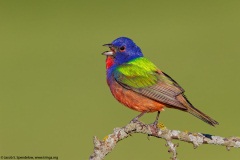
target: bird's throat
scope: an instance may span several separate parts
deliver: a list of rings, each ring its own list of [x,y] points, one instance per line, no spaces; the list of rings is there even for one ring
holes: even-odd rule
[[[106,69],[109,69],[112,65],[113,67],[114,61],[114,60],[112,56],[107,56],[106,61]]]

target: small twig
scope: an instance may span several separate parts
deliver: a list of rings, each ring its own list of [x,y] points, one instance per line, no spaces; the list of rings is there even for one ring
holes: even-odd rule
[[[174,160],[177,160],[177,152],[176,148],[178,147],[178,144],[174,144],[171,139],[176,139],[182,141],[188,142],[193,144],[194,148],[196,148],[202,144],[210,144],[226,146],[227,149],[229,150],[231,147],[240,148],[240,138],[238,137],[232,137],[226,138],[218,136],[214,136],[209,134],[198,133],[184,132],[177,130],[170,130],[160,124],[157,126],[152,125],[154,124],[145,124],[139,121],[135,121],[137,122],[131,122],[124,127],[120,128],[115,128],[113,133],[105,137],[104,140],[98,140],[96,136],[94,138],[94,151],[92,155],[91,155],[89,159],[92,160],[100,160],[104,159],[105,156],[112,151],[118,142],[126,138],[134,133],[141,133],[146,134],[146,135],[155,137],[165,139],[167,143],[166,144],[169,148],[168,152],[172,153],[172,157],[170,157]]]

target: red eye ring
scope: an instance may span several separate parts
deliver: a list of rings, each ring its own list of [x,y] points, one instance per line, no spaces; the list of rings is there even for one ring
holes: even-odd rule
[[[125,46],[122,46],[119,48],[120,52],[126,51],[125,50]]]

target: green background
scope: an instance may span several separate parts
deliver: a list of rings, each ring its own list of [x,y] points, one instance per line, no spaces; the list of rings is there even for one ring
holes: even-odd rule
[[[108,49],[101,46],[120,36],[126,36],[132,38],[141,48],[144,54],[162,70],[170,75],[186,90],[186,94],[194,105],[218,121],[220,125],[215,128],[206,124],[189,114],[170,109],[162,113],[160,119],[168,128],[182,130],[207,133],[224,136],[235,136],[240,135],[239,119],[240,103],[239,99],[240,65],[240,0],[224,1],[220,0],[186,1],[131,1],[127,0],[117,1],[100,1],[20,0],[1,0],[0,5],[0,156],[57,156],[63,160],[87,159],[93,150],[92,139],[95,135],[101,139],[113,131],[113,128],[126,125],[138,113],[120,105],[112,96],[105,81],[105,57],[99,54]],[[140,159],[169,159],[170,155],[164,145],[165,141],[161,139],[152,138],[148,140],[146,135],[135,134],[122,142],[107,156],[105,160]],[[203,145],[194,150],[191,144],[173,141],[180,144],[178,151],[179,159],[199,159],[237,160],[240,156],[240,149],[232,149],[228,152],[224,146]],[[153,122],[156,113],[144,116],[141,120],[147,123]]]

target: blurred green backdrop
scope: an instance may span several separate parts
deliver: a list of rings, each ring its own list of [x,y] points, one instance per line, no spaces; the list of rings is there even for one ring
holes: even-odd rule
[[[204,1],[138,1],[130,0],[114,1],[77,1],[43,0],[39,1],[25,0],[1,0],[0,5],[0,135],[0,157],[9,155],[16,156],[57,156],[63,160],[87,159],[93,150],[92,138],[95,134],[101,139],[112,131],[114,127],[120,127],[125,125],[139,113],[124,107],[113,98],[107,86],[105,79],[105,57],[100,54],[107,49],[101,46],[120,36],[127,36],[133,39],[142,49],[143,53],[161,69],[170,75],[181,84],[190,100],[195,106],[219,121],[220,125],[215,128],[206,124],[189,114],[169,109],[162,113],[160,119],[168,128],[208,133],[224,136],[236,136],[240,134],[239,121],[240,104],[239,99],[240,63],[240,4],[240,0],[224,1],[220,0]],[[141,160],[150,159],[167,159],[171,156],[167,152],[164,140],[153,138],[149,141],[146,136],[135,134],[117,145],[114,151],[107,156],[105,160],[137,159]],[[240,149],[232,149],[229,153],[225,147],[206,145],[194,150],[191,144],[179,142],[181,147],[178,147],[179,159],[199,159],[237,160],[240,156]],[[156,114],[149,114],[140,119],[147,123],[154,120]]]

